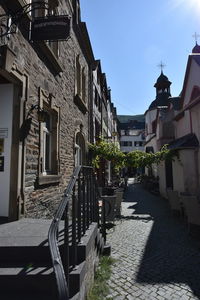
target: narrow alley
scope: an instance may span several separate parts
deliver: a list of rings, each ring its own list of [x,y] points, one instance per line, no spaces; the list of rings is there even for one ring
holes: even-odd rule
[[[140,184],[134,183],[134,180],[129,179],[127,191],[125,193],[122,205],[122,215],[121,220],[116,221],[114,228],[108,231],[107,240],[112,246],[112,256],[115,260],[112,269],[112,274],[109,283],[110,293],[107,297],[118,300],[123,299],[151,299],[158,300],[167,299],[172,300],[179,299],[183,300],[200,299],[200,275],[199,271],[200,261],[200,243],[189,236],[187,232],[187,227],[183,220],[172,215],[166,200],[151,194],[143,189]]]

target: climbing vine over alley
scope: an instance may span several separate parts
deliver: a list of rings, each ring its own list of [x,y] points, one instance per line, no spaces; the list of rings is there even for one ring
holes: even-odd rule
[[[112,162],[116,170],[125,167],[137,167],[135,168],[144,167],[151,167],[152,164],[158,164],[162,161],[173,160],[175,156],[178,157],[177,151],[172,149],[168,149],[168,145],[164,145],[161,150],[155,153],[148,153],[141,151],[137,150],[130,152],[127,154],[123,153],[114,143],[107,142],[101,139],[98,143],[94,144],[89,144],[89,148],[92,154],[92,163],[95,168],[99,168],[99,164],[102,159],[107,160]]]

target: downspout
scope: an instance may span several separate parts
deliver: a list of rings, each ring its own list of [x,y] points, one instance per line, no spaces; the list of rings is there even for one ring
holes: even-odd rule
[[[199,161],[198,156],[199,148],[195,148],[194,153],[194,157],[195,173],[196,180],[195,185],[196,185],[195,190],[195,194],[198,195],[200,190],[199,177]],[[192,119],[191,110],[189,110],[190,118],[190,132],[193,133],[193,128]]]
[[[199,147],[197,148],[195,148],[194,152],[194,156],[195,172],[195,176],[197,180],[196,181],[196,189],[195,194],[198,195],[199,195],[200,190],[199,177],[199,160],[198,156],[199,152]]]
[[[191,111],[189,109],[190,119],[190,133],[193,133],[193,127],[192,120]]]

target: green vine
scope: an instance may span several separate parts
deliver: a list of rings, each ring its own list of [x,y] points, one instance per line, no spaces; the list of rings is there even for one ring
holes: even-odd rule
[[[155,153],[148,153],[141,151],[137,150],[127,153],[129,154],[124,154],[115,144],[111,142],[107,142],[101,139],[99,143],[93,144],[89,144],[89,148],[92,153],[92,163],[95,168],[99,168],[99,164],[102,159],[107,160],[112,162],[116,170],[125,167],[137,167],[135,168],[144,167],[149,167],[153,164],[158,164],[162,161],[167,161],[165,160],[172,161],[176,155],[179,160],[177,151],[175,150],[168,149],[167,145],[164,145],[161,150]]]
[[[101,141],[95,144],[89,144],[89,148],[92,153],[92,158],[93,156],[92,162],[93,166],[97,168],[99,168],[100,161],[103,159],[106,160],[111,161],[116,169],[122,168],[124,166],[125,159],[125,155],[114,143],[110,143],[103,140],[99,140]]]

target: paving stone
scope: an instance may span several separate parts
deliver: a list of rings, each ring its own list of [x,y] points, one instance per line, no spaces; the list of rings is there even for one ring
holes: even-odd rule
[[[153,195],[142,189],[141,184],[130,184],[124,196],[125,200],[122,204],[122,215],[121,220],[117,221],[114,230],[108,231],[107,240],[112,246],[112,254],[117,260],[112,267],[112,274],[109,282],[110,294],[113,295],[113,299],[125,299],[129,300],[136,299],[173,300],[177,299],[182,300],[193,300],[200,299],[200,273],[199,269],[200,261],[200,243],[188,236],[186,224],[180,219],[173,217],[170,211],[169,205],[166,200]]]

